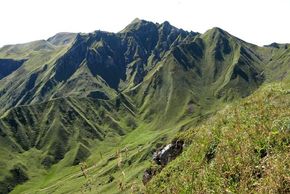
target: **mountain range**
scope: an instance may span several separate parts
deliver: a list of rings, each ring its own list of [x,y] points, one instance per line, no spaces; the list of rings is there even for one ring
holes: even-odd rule
[[[78,193],[82,192],[95,193],[129,193],[132,188],[145,189],[141,182],[144,170],[150,166],[152,155],[156,149],[168,143],[179,134],[186,134],[193,139],[191,131],[217,115],[221,111],[233,104],[253,96],[268,85],[279,83],[288,87],[290,82],[290,44],[281,44],[275,43],[262,47],[246,42],[219,28],[213,28],[203,33],[185,31],[172,26],[168,21],[161,24],[138,19],[136,19],[118,33],[99,31],[88,33],[59,33],[49,39],[14,45],[7,45],[0,49],[0,193]],[[154,182],[149,185],[149,193],[154,193]],[[285,118],[289,118],[289,110],[285,109]]]

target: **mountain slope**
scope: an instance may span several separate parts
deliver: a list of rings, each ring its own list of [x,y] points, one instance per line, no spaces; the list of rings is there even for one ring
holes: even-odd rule
[[[5,153],[12,153],[6,157],[1,157],[1,162],[4,162],[1,174],[6,175],[3,180],[0,180],[1,185],[1,193],[5,192],[5,188],[12,188],[13,184],[17,183],[17,178],[11,179],[8,173],[15,167],[12,166],[21,164],[22,167],[28,171],[28,175],[35,170],[42,172],[66,157],[66,166],[75,165],[91,156],[91,148],[100,143],[109,139],[120,137],[132,130],[120,116],[121,114],[134,115],[134,110],[129,109],[124,103],[118,104],[112,100],[112,102],[92,99],[84,99],[62,98],[35,105],[27,106],[21,106],[11,109],[4,117],[0,119],[0,133],[1,145],[0,152]],[[37,165],[37,170],[34,165],[29,165],[26,160],[18,160],[28,152],[33,152],[34,158],[33,164]]]
[[[169,48],[174,43],[176,44],[181,41],[187,36],[194,36],[196,33],[189,33],[175,28],[166,23],[158,25],[146,21],[140,20],[137,27],[135,29],[136,21],[129,25],[124,32],[116,34],[99,31],[89,34],[79,34],[71,38],[74,35],[68,34],[59,34],[51,38],[47,41],[40,41],[45,45],[53,47],[47,51],[45,46],[40,46],[38,42],[34,42],[29,44],[12,46],[2,48],[0,56],[13,57],[14,53],[8,55],[8,50],[22,50],[18,55],[27,60],[19,70],[13,75],[4,79],[0,80],[1,86],[1,91],[0,101],[4,100],[10,102],[1,109],[6,110],[13,106],[45,101],[56,97],[75,96],[86,96],[95,91],[105,92],[109,99],[115,96],[113,89],[116,90],[120,87],[132,84],[134,85],[141,82],[144,76]],[[34,47],[41,48],[34,54],[22,56],[21,52],[26,53],[31,50],[35,51]],[[18,74],[21,73],[21,80],[15,80]],[[83,87],[90,86],[85,93]],[[78,87],[72,88],[76,83]],[[70,40],[65,41],[65,37]],[[165,36],[169,40],[164,40]],[[65,42],[66,44],[58,43]],[[14,90],[17,86],[17,91]],[[142,30],[144,28],[149,30]],[[148,59],[150,61],[147,65]]]
[[[290,102],[289,91],[282,88],[280,84],[269,84],[264,86],[250,96],[243,100],[227,107],[209,120],[198,126],[178,135],[178,138],[185,140],[189,146],[186,149],[183,154],[173,161],[148,183],[146,190],[147,193],[221,193],[225,192],[236,193],[288,193],[290,188],[289,175],[289,147],[290,113],[289,108]],[[282,86],[290,88],[288,83]]]
[[[139,84],[129,92],[131,96],[135,97],[137,102],[141,107],[141,112],[145,119],[155,113],[154,117],[163,116],[156,121],[162,125],[162,120],[170,125],[179,120],[184,118],[189,112],[190,117],[195,117],[202,113],[205,114],[209,110],[217,106],[217,103],[232,100],[238,97],[244,97],[250,94],[264,82],[263,69],[264,61],[256,55],[247,43],[242,42],[236,38],[218,28],[215,28],[202,35],[193,38],[172,48],[163,60],[159,62],[156,66],[144,79],[143,83]],[[175,122],[170,123],[171,119]],[[160,110],[163,114],[159,114]]]
[[[153,153],[158,147],[172,139],[180,131],[185,131],[210,118],[230,103],[253,94],[263,84],[281,80],[287,85],[290,79],[288,71],[290,62],[288,45],[275,44],[264,47],[259,47],[241,40],[219,28],[213,28],[202,34],[178,29],[166,22],[160,24],[136,19],[118,33],[99,31],[86,34],[60,33],[46,40],[35,41],[27,44],[3,46],[0,51],[0,153],[4,156],[0,158],[0,193],[12,192],[17,193],[67,193],[90,192],[111,193],[130,192],[131,187],[142,190],[141,182],[143,170],[148,167]],[[152,189],[157,182],[152,182]]]

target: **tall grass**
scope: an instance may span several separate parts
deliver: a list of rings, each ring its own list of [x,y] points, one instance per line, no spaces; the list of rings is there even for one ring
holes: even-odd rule
[[[153,178],[147,187],[147,193],[290,193],[290,99],[290,93],[278,84],[271,84],[260,89],[251,96],[222,110],[204,124],[186,132],[180,134],[179,136],[187,141],[190,145],[183,154],[161,171],[159,175]]]

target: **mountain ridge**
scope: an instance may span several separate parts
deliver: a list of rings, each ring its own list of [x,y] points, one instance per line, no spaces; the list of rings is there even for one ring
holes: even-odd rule
[[[25,193],[37,192],[43,188],[51,188],[50,192],[72,192],[72,187],[57,185],[61,179],[79,171],[79,166],[86,162],[91,166],[95,166],[92,177],[100,177],[100,180],[94,179],[99,186],[95,191],[109,193],[119,193],[118,187],[112,186],[118,182],[131,184],[134,179],[140,182],[140,176],[149,163],[153,151],[174,137],[181,131],[185,131],[204,121],[229,104],[251,95],[265,84],[280,81],[289,80],[290,48],[286,45],[278,44],[262,47],[246,42],[217,27],[213,28],[202,34],[179,29],[166,22],[160,24],[138,19],[136,19],[118,33],[105,32],[100,30],[89,33],[59,33],[47,39],[18,45],[3,46],[0,51],[0,152],[4,156],[0,160],[0,193]],[[73,192],[81,192],[87,183],[86,174],[71,180],[75,186]],[[33,165],[29,165],[28,158],[34,156]],[[124,177],[121,181],[111,177]],[[15,172],[21,174],[16,177]]]

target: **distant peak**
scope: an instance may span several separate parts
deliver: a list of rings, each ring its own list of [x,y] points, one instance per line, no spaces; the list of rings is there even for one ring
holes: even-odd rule
[[[171,26],[171,25],[168,21],[164,21],[161,25],[166,26]]]
[[[128,32],[134,30],[132,31],[139,29],[140,29],[141,26],[151,24],[155,25],[154,23],[144,20],[137,18],[134,19],[134,20],[121,31],[120,31],[121,33]]]
[[[218,27],[214,27],[210,29],[205,32],[202,36],[209,36],[218,38],[219,37],[229,37],[233,36],[229,34],[229,33]]]
[[[54,45],[65,45],[70,43],[76,38],[77,34],[75,33],[63,32],[61,32],[47,39],[47,41]]]
[[[226,34],[227,32],[222,29],[218,27],[214,27],[209,30],[207,31],[210,32],[215,33],[213,32],[217,33]]]
[[[127,26],[139,24],[142,24],[145,23],[143,24],[148,23],[152,23],[152,22],[144,20],[139,18],[135,18],[132,22],[129,22],[131,23]]]
[[[131,23],[131,24],[134,23],[138,23],[142,21],[140,18],[135,18]]]
[[[283,44],[274,42],[268,45],[264,45],[264,47],[276,48],[281,49],[281,48],[286,49],[288,49],[290,45],[290,44]]]
[[[68,36],[75,34],[77,33],[64,32],[60,32],[58,33],[57,33],[53,36],[48,38],[48,40],[53,39],[57,37]]]
[[[160,25],[161,27],[167,29],[175,28],[175,27],[171,25],[168,21],[165,21],[161,24]]]

